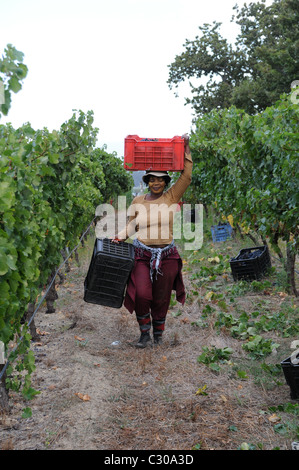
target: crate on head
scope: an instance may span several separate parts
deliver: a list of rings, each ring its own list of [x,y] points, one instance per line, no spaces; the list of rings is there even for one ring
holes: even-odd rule
[[[292,399],[299,399],[299,355],[295,356],[293,359],[292,355],[280,363],[283,370],[285,378],[287,385],[289,385],[290,389],[290,395]]]
[[[261,246],[259,247],[253,247],[249,248],[241,249],[238,255],[230,260],[230,264],[233,277],[235,281],[244,279],[245,280],[257,280],[264,276],[271,266],[271,261],[268,248],[267,246]]]
[[[218,242],[225,241],[229,238],[231,238],[233,231],[233,229],[230,224],[226,223],[225,224],[221,224],[215,225],[211,227],[212,238],[213,242]]]
[[[184,137],[176,136],[172,138],[141,138],[137,135],[129,135],[125,138],[124,151],[124,169],[131,171],[151,170],[162,171],[181,171],[184,167]]]
[[[134,264],[134,245],[124,242],[115,243],[110,240],[106,239],[96,239],[90,264],[84,284],[84,302],[117,308],[122,307],[126,287],[129,276]]]

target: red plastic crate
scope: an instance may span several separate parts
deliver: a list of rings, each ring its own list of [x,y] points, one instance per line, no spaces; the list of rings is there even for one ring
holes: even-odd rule
[[[179,171],[184,169],[184,140],[182,137],[176,136],[170,139],[160,138],[141,138],[136,135],[130,135],[125,138],[124,163],[124,169],[131,171],[146,170],[169,171]]]

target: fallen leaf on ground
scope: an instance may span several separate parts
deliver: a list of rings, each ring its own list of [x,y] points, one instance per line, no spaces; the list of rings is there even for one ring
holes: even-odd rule
[[[198,389],[195,394],[196,395],[208,395],[206,391],[205,391],[207,387],[206,383],[203,387],[198,388]]]
[[[79,392],[80,393],[76,393],[74,394],[83,401],[88,401],[90,400],[90,396],[87,394],[83,394]]]
[[[45,331],[41,331],[41,330],[37,328],[36,330],[38,334],[42,336],[49,335],[50,335],[50,333]]]
[[[189,319],[185,317],[186,318],[184,318],[179,321],[182,321],[180,322],[185,324],[190,323],[190,320]]]
[[[276,423],[280,421],[281,419],[280,417],[276,415],[276,413],[272,414],[268,419],[271,423]]]
[[[288,297],[287,296],[287,294],[283,292],[278,292],[278,295],[282,298]]]
[[[81,338],[81,337],[75,335],[75,339],[79,341],[85,341],[85,338]]]
[[[208,292],[205,296],[205,300],[210,300],[214,294],[214,293],[215,292],[212,291]]]

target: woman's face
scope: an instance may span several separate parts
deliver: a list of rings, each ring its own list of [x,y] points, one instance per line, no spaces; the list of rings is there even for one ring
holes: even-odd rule
[[[149,188],[152,194],[156,195],[156,196],[163,193],[164,189],[165,189],[166,183],[163,177],[150,176],[148,186],[149,184]]]

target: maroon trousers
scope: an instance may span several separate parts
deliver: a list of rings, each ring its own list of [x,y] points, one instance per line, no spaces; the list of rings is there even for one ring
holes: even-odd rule
[[[150,330],[152,322],[154,334],[162,334],[165,327],[165,321],[170,302],[172,290],[176,290],[176,297],[179,302],[184,303],[185,299],[185,291],[181,273],[182,261],[175,247],[170,253],[162,258],[160,268],[161,274],[154,272],[153,281],[151,281],[150,274],[150,261],[151,255],[148,251],[144,251],[141,257],[137,249],[135,252],[135,263],[129,279],[124,304],[131,313],[135,310],[136,316],[141,332],[146,332]]]

